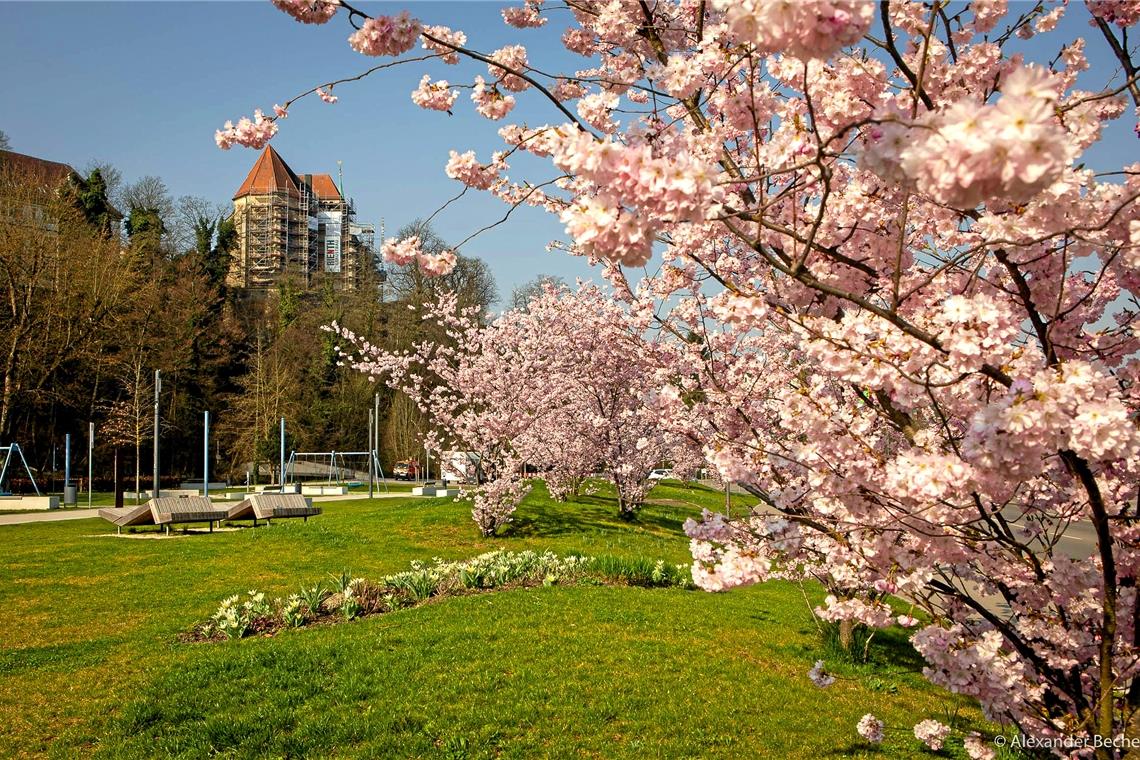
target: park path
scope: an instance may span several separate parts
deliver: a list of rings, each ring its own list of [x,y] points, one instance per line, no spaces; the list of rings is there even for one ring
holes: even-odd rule
[[[0,515],[0,525],[9,525],[29,523],[84,519],[98,517],[98,508],[86,509],[53,510],[40,512],[16,513]]]
[[[89,509],[66,509],[20,513],[0,514],[0,526],[44,522],[85,519],[98,517],[99,508]],[[315,503],[349,500],[363,499],[367,500],[368,496],[359,494],[345,494],[347,495],[323,496],[313,498]],[[378,493],[373,497],[379,499],[404,498],[418,498],[407,492]],[[236,504],[236,501],[230,502],[216,501],[217,505]]]

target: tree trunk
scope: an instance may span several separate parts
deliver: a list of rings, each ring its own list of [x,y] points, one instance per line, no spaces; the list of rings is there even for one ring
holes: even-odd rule
[[[135,458],[134,462],[135,466],[135,503],[138,504],[140,500],[141,478],[140,460],[141,458],[141,440],[136,436],[135,443]]]
[[[838,625],[838,638],[841,648],[846,652],[851,652],[853,645],[854,621],[847,619],[842,619]]]

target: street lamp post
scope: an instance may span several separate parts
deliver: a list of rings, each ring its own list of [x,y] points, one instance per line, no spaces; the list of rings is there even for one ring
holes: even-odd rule
[[[160,443],[159,439],[160,413],[161,371],[155,369],[154,411],[153,432],[153,486],[152,497],[156,499],[160,497]]]
[[[204,414],[203,465],[203,494],[205,498],[209,499],[209,412],[207,409]]]

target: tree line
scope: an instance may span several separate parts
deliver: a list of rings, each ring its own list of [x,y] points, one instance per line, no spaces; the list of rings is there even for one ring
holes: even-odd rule
[[[377,269],[354,291],[335,290],[330,279],[310,286],[285,278],[269,293],[228,288],[225,277],[238,240],[227,208],[196,197],[173,199],[163,180],[153,176],[125,186],[112,166],[94,165],[58,184],[32,172],[0,164],[0,405],[0,443],[18,442],[43,486],[60,488],[65,434],[72,434],[72,472],[86,471],[87,423],[95,423],[95,487],[109,489],[114,472],[128,484],[150,485],[155,370],[161,370],[161,471],[169,482],[202,476],[203,411],[211,411],[211,475],[237,482],[274,477],[280,417],[286,417],[288,450],[364,450],[367,444],[367,420],[376,392],[380,397],[380,459],[386,470],[396,461],[421,455],[425,415],[407,398],[339,364],[335,336],[320,328],[336,322],[394,351],[427,339],[445,339],[421,318],[422,307],[442,289],[454,290],[464,305],[486,310],[499,298],[493,276],[483,260],[461,257],[453,273],[442,279],[427,279],[414,266]],[[439,251],[449,247],[425,224],[416,220],[397,234],[416,235]],[[7,486],[20,490],[28,485],[15,478]]]

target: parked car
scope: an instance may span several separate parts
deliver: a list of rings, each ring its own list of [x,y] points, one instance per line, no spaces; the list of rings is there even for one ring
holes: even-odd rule
[[[414,460],[398,461],[393,468],[393,477],[397,480],[406,480],[410,481],[418,479],[420,474],[419,463]]]
[[[670,479],[674,478],[674,472],[670,469],[653,469],[648,476],[648,479],[653,481],[665,479]]]

